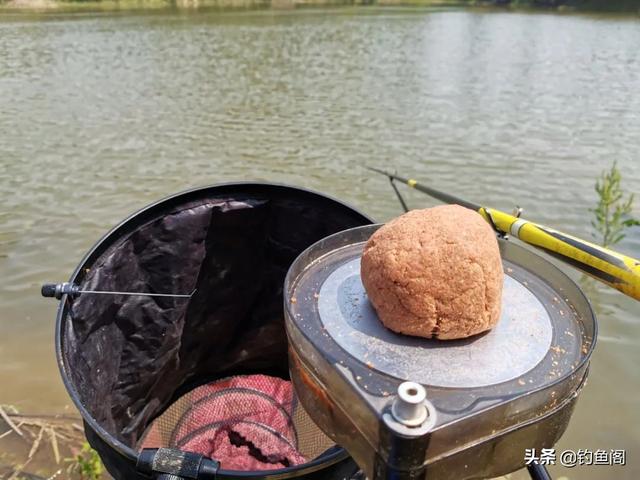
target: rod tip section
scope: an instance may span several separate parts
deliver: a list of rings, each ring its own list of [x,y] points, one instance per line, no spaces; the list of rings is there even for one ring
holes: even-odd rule
[[[389,175],[386,171],[373,167],[368,166],[364,166],[367,170],[387,176]]]

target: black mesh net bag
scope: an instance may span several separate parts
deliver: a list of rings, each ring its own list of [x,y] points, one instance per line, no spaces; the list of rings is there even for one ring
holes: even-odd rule
[[[292,261],[307,247],[332,233],[372,222],[366,216],[335,200],[313,192],[281,185],[243,183],[211,186],[173,196],[136,213],[105,236],[83,260],[69,281],[82,290],[184,294],[191,297],[90,294],[62,295],[57,324],[56,346],[63,382],[84,418],[86,436],[114,479],[179,478],[350,478],[358,469],[346,453],[319,430],[299,404],[288,376],[287,343],[283,317],[283,280]],[[178,477],[160,475],[179,463]]]

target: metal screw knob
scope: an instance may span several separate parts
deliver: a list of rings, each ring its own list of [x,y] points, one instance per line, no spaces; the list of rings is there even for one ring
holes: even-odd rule
[[[404,425],[411,427],[416,427],[422,425],[428,417],[428,411],[425,404],[426,396],[426,390],[422,385],[414,382],[404,382],[398,386],[398,394],[392,405],[391,411],[395,420]]]
[[[47,297],[54,297],[59,300],[61,299],[64,294],[69,295],[73,297],[79,293],[79,288],[77,285],[67,282],[57,284],[46,284],[42,285],[41,292],[42,296]]]

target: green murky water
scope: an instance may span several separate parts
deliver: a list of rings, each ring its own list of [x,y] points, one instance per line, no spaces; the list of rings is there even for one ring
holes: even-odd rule
[[[0,404],[12,404],[25,411],[62,411],[70,402],[59,379],[53,351],[54,302],[38,296],[41,282],[66,279],[88,248],[115,223],[145,204],[179,190],[220,181],[254,179],[284,182],[320,190],[348,201],[382,221],[401,212],[387,181],[362,170],[364,164],[392,167],[477,202],[510,210],[516,203],[524,207],[527,218],[589,238],[589,207],[595,204],[594,178],[617,159],[628,191],[640,191],[640,20],[615,17],[411,10],[349,9],[334,11],[281,12],[36,15],[3,15],[0,19],[0,385]],[[627,468],[595,467],[554,472],[574,478],[636,478],[640,477],[640,303],[600,287],[590,294],[600,317],[600,335],[589,382],[560,448],[627,448]],[[640,258],[640,229],[634,230],[618,249]],[[412,207],[434,205],[432,200],[407,192]]]

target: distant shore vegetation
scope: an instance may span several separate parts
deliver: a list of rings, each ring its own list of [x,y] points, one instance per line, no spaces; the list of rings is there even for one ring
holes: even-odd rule
[[[640,0],[0,0],[0,10],[30,11],[65,10],[71,11],[82,10],[94,10],[98,11],[113,10],[164,9],[172,8],[185,9],[213,8],[220,9],[289,9],[328,6],[355,6],[372,5],[376,6],[447,7],[461,7],[490,8],[512,10],[537,10],[542,9],[559,11],[608,12],[622,12],[640,15]]]

